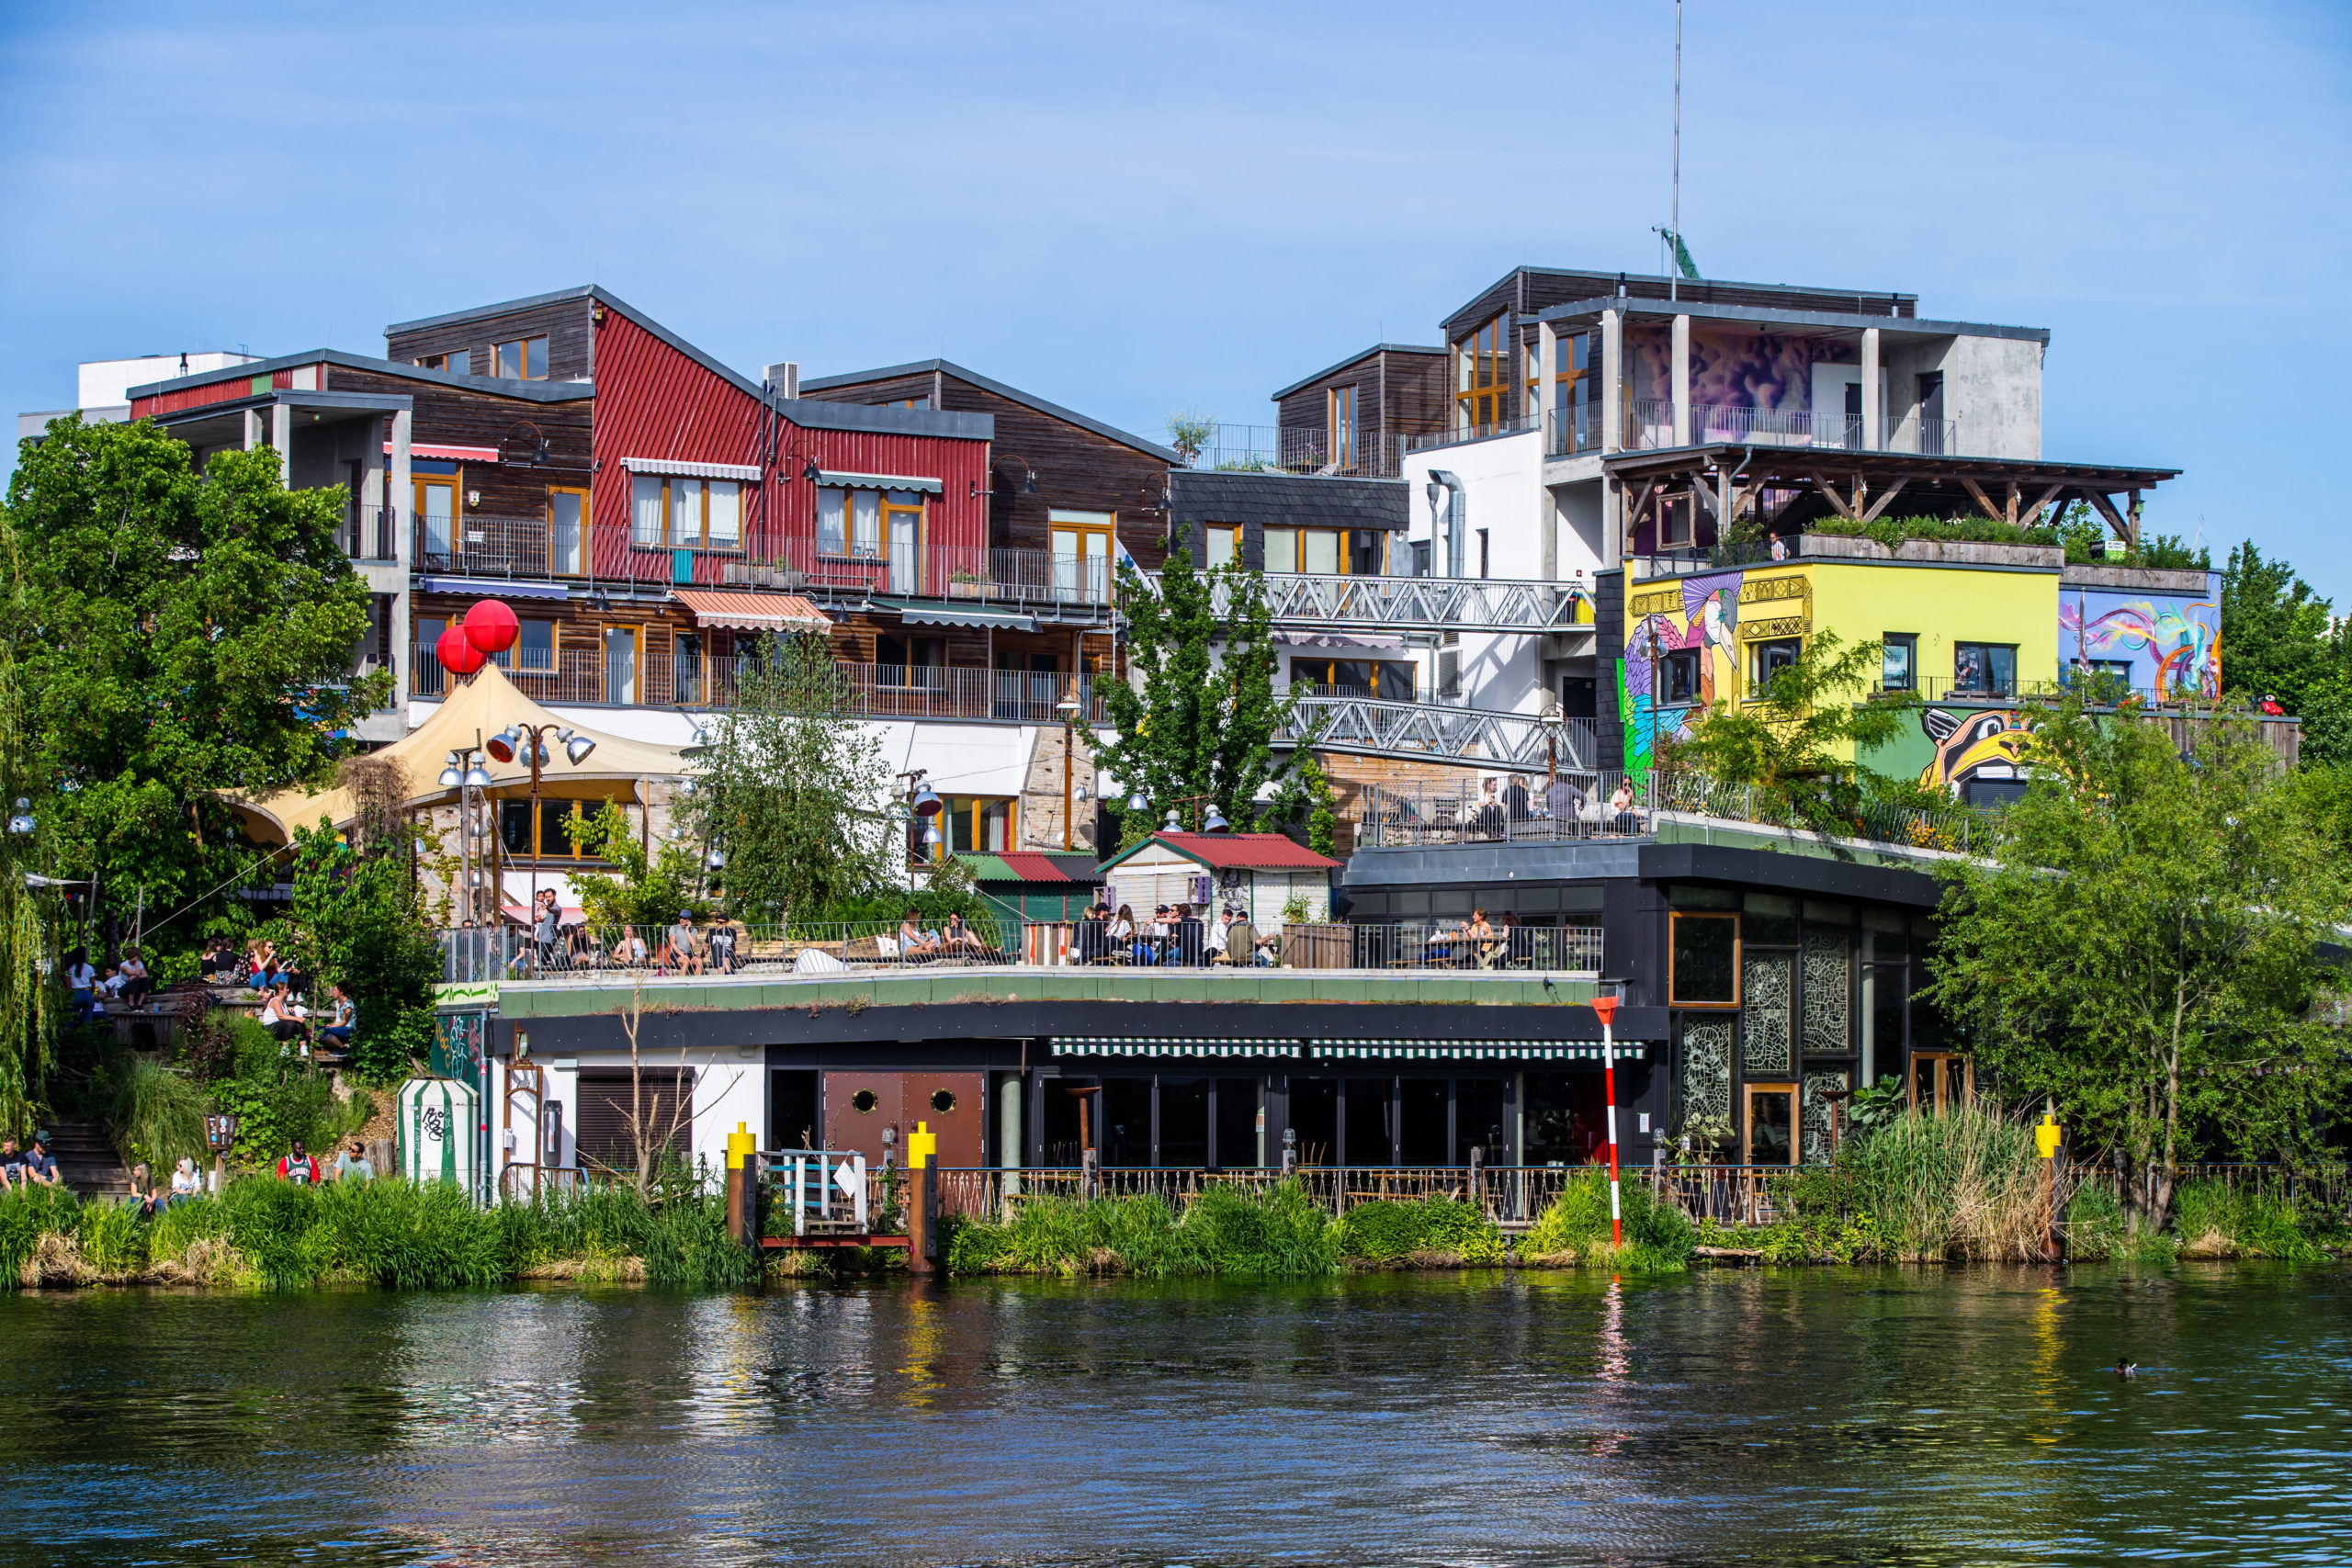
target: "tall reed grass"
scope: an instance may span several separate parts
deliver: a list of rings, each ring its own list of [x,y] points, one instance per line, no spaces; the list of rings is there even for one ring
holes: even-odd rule
[[[1697,1234],[1690,1219],[1637,1179],[1620,1182],[1620,1217],[1626,1242],[1621,1249],[1612,1241],[1608,1172],[1597,1166],[1577,1173],[1541,1213],[1519,1246],[1522,1257],[1559,1258],[1653,1271],[1684,1268],[1693,1252]]]
[[[1158,1195],[1083,1201],[1043,1196],[1021,1203],[1009,1222],[959,1220],[947,1229],[944,1257],[951,1273],[1116,1274],[1153,1277],[1217,1274],[1257,1277],[1326,1274],[1336,1269],[1340,1253],[1329,1218],[1292,1182],[1261,1195],[1213,1187],[1195,1197],[1181,1213]]]

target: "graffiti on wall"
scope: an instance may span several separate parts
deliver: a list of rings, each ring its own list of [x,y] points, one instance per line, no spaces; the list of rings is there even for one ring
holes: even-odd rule
[[[2060,659],[2125,678],[2135,690],[2164,696],[2184,694],[2211,699],[2219,694],[2220,656],[2219,575],[2208,573],[2208,592],[2202,596],[2132,595],[2071,588],[2062,592],[2060,609]]]
[[[1979,782],[2018,782],[2024,778],[2023,758],[2028,738],[2026,717],[2015,710],[1928,708],[1920,711],[1920,724],[1934,750],[1928,765],[1921,772],[1920,782],[1964,798],[1969,784]]]
[[[1619,672],[1619,709],[1624,731],[1624,768],[1636,776],[1647,772],[1659,740],[1687,736],[1690,725],[1714,702],[1738,698],[1743,685],[1744,644],[1763,640],[1804,637],[1812,627],[1812,584],[1801,571],[1774,573],[1725,572],[1691,577],[1635,589],[1629,597],[1626,644]]]
[[[1812,367],[1815,362],[1855,363],[1860,355],[1856,345],[1829,340],[1777,334],[1693,330],[1690,342],[1690,402],[1699,409],[1805,410],[1811,406]],[[1663,399],[1673,395],[1672,334],[1663,331],[1625,334],[1634,399]]]

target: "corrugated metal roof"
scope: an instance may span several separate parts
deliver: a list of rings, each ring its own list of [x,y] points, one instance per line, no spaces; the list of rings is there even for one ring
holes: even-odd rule
[[[1338,869],[1340,863],[1305,848],[1284,835],[1276,833],[1239,833],[1214,834],[1162,831],[1102,864],[1105,873],[1153,844],[1159,844],[1213,869]]]

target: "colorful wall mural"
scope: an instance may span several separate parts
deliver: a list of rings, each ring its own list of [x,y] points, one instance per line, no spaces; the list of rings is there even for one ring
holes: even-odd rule
[[[1628,599],[1625,656],[1619,665],[1619,711],[1623,730],[1625,771],[1638,779],[1650,768],[1658,739],[1686,735],[1690,722],[1715,701],[1736,699],[1744,688],[1744,642],[1805,636],[1812,630],[1812,584],[1804,572],[1782,570],[1768,572],[1732,571],[1686,578],[1633,589]],[[1688,701],[1675,701],[1676,684],[1660,679],[1661,668],[1686,654]]]
[[[1694,329],[1690,338],[1691,401],[1693,405],[1798,411],[1810,408],[1814,363],[1856,364],[1860,355],[1855,344],[1825,339]],[[1625,335],[1631,371],[1631,396],[1636,399],[1667,399],[1672,397],[1673,369],[1671,329],[1629,330]]]
[[[2060,659],[2067,664],[2085,665],[2128,679],[2133,689],[2164,696],[2186,694],[2209,699],[2218,696],[2220,675],[2220,573],[2208,573],[2203,595],[2166,595],[2066,587],[2060,595]]]

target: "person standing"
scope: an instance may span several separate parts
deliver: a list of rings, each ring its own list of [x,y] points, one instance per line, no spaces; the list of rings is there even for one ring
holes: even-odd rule
[[[537,968],[542,975],[557,967],[560,923],[560,908],[558,896],[553,889],[542,889],[538,895],[533,932]]]

